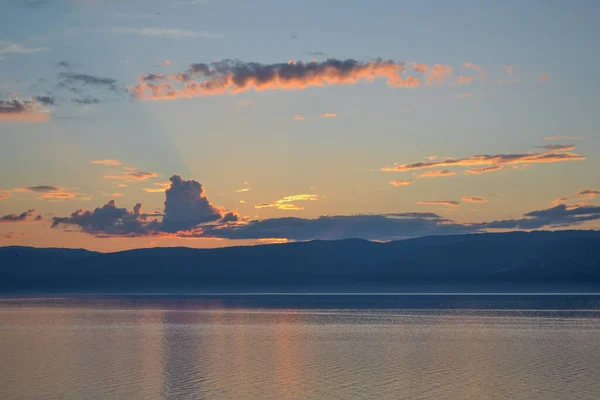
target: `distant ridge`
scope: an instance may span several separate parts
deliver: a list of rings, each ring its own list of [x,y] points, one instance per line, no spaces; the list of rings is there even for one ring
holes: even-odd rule
[[[377,287],[382,285],[422,283],[457,284],[520,284],[559,283],[600,284],[600,231],[536,231],[427,237],[383,243],[354,239],[334,241],[317,241],[267,245],[210,249],[194,249],[181,247],[137,249],[112,253],[101,253],[78,249],[15,247],[0,247],[0,293],[28,292],[138,292],[208,290],[233,287],[241,290],[270,289],[293,286],[299,288],[321,285],[345,285]]]

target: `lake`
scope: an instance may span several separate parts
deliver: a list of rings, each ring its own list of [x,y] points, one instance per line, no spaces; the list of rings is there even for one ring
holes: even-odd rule
[[[480,294],[446,295],[384,294],[230,295],[222,294],[199,296],[114,296],[0,297],[0,397],[4,400],[28,399],[474,399],[598,399],[600,395],[600,295],[490,295]]]

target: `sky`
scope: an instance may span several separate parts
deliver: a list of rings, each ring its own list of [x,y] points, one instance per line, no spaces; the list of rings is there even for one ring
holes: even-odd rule
[[[361,238],[382,241],[429,235],[541,229],[600,229],[600,122],[597,72],[600,4],[596,1],[460,1],[306,1],[302,2],[213,0],[15,0],[2,5],[0,20],[0,246],[79,247],[101,251],[160,246],[216,247],[317,239]]]

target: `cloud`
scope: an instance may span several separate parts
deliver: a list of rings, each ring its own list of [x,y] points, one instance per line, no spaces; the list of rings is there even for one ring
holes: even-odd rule
[[[451,66],[447,65],[439,64],[434,64],[434,66],[430,68],[428,73],[426,76],[426,80],[429,84],[436,83],[442,83],[448,78],[452,75],[453,70]]]
[[[504,165],[493,165],[489,167],[477,168],[475,168],[469,169],[464,172],[467,174],[480,174],[485,173],[498,171],[502,169]]]
[[[389,184],[396,187],[401,186],[406,186],[411,184],[415,182],[415,180],[392,180],[394,181],[390,181]]]
[[[420,84],[419,79],[412,77],[401,78],[404,64],[395,61],[378,59],[368,62],[362,62],[351,59],[343,60],[329,59],[322,62],[313,61],[308,63],[292,61],[287,63],[265,64],[232,60],[225,60],[208,64],[203,63],[193,64],[183,75],[197,77],[201,81],[191,80],[184,83],[183,87],[177,88],[164,76],[159,79],[154,75],[142,76],[138,85],[133,90],[133,95],[139,99],[162,100],[229,94],[233,95],[250,90],[260,91],[267,90],[300,90],[310,87],[319,87],[333,85],[355,84],[361,81],[371,82],[378,78],[386,78],[388,86],[397,87],[415,87]],[[152,81],[161,81],[156,83],[149,82],[150,76]]]
[[[322,118],[334,118],[338,117],[338,114],[332,113],[323,113],[319,116]]]
[[[446,169],[446,170],[427,171],[417,175],[417,178],[424,178],[443,177],[455,176],[458,174],[457,173]]]
[[[71,66],[69,62],[65,61],[61,61],[57,63],[57,66],[65,68],[70,68]]]
[[[154,172],[150,172],[138,171],[134,168],[128,167],[124,167],[125,171],[118,175],[105,175],[104,178],[107,179],[118,180],[122,180],[126,182],[139,182],[160,176]]]
[[[27,48],[20,44],[3,41],[0,41],[0,54],[28,54],[46,51],[50,50],[47,48]]]
[[[153,184],[157,187],[149,188],[143,188],[142,190],[149,193],[164,193],[171,185],[172,184],[168,181],[166,182],[157,182]]]
[[[249,188],[244,188],[242,189],[234,190],[235,193],[247,192],[253,189]]]
[[[163,214],[144,214],[140,203],[136,204],[132,211],[122,208],[118,208],[114,199],[94,210],[77,210],[68,217],[54,217],[52,227],[61,227],[76,226],[86,233],[102,236],[166,236],[193,237],[202,236],[207,223],[224,227],[240,222],[240,218],[236,211],[232,210],[228,211],[213,204],[207,199],[201,184],[192,180],[183,180],[180,176],[174,175],[170,178],[170,187],[165,192],[166,199]]]
[[[549,151],[568,151],[573,150],[575,149],[575,145],[570,144],[568,145],[551,145],[539,146],[542,148]]]
[[[425,64],[413,63],[413,69],[417,72],[421,73],[425,73],[428,69],[428,66]]]
[[[221,39],[225,36],[224,35],[215,33],[177,29],[169,29],[152,27],[142,28],[116,27],[109,29],[109,32],[117,34],[132,34],[151,37],[161,37],[181,39],[190,38],[198,38]]]
[[[93,97],[86,97],[82,98],[73,98],[70,100],[74,103],[83,105],[87,105],[98,104],[102,102],[100,99]]]
[[[288,217],[259,220],[242,219],[235,211],[227,211],[209,202],[200,183],[193,181],[186,181],[175,175],[171,179],[171,187],[166,193],[164,214],[143,214],[141,204],[136,204],[132,211],[117,207],[114,200],[92,211],[77,210],[68,217],[54,217],[53,228],[76,226],[83,232],[101,237],[120,236],[132,237],[137,236],[194,237],[233,239],[262,239],[277,238],[297,240],[361,238],[372,240],[388,240],[433,235],[476,233],[499,229],[534,229],[571,226],[594,220],[600,220],[600,207],[560,205],[549,209],[530,212],[518,219],[471,223],[454,221],[440,216],[434,213],[412,212],[392,214],[323,216],[315,219],[292,218]],[[420,203],[448,206],[458,206],[458,201],[432,201]],[[286,196],[282,201],[308,200],[307,195]],[[7,219],[26,218],[11,214]],[[468,199],[483,199],[474,197]]]
[[[24,100],[24,101],[13,99],[15,100],[0,100],[0,122],[5,121],[12,122],[10,121],[19,122],[40,122],[47,121],[50,115],[42,110],[40,103],[34,100]]]
[[[32,186],[12,189],[10,192],[15,193],[35,193],[40,195],[38,199],[51,201],[74,200],[88,200],[92,198],[88,194],[82,193],[74,192],[66,188],[48,185],[41,185],[39,186]]]
[[[192,229],[201,224],[217,221],[225,216],[222,209],[212,204],[206,197],[202,184],[192,180],[183,180],[179,175],[175,175],[170,178],[171,187],[165,191],[166,195],[164,214],[161,229],[168,232],[174,232]]]
[[[111,78],[95,76],[83,73],[65,72],[59,72],[58,77],[59,81],[58,86],[59,88],[66,89],[74,93],[82,93],[82,87],[89,87],[98,88],[117,93],[122,94],[126,92],[126,89],[115,80]]]
[[[258,204],[254,207],[258,209],[263,208],[268,208],[273,207],[282,210],[289,210],[293,211],[302,210],[305,208],[292,204],[298,201],[315,201],[319,200],[319,196],[314,194],[300,194],[296,195],[287,196],[281,199],[271,203]]]
[[[32,98],[40,104],[45,105],[47,106],[56,104],[55,103],[55,101],[54,97],[48,96],[35,96]]]
[[[513,75],[513,67],[509,65],[507,65],[506,67],[505,65],[505,70],[507,74],[512,75]]]
[[[470,83],[472,80],[472,78],[467,76],[459,76],[454,79],[454,82],[458,84]]]
[[[456,201],[440,200],[438,201],[421,201],[417,202],[417,204],[424,205],[440,205],[452,207],[457,207],[461,204]]]
[[[464,65],[467,68],[471,68],[475,70],[476,71],[481,71],[481,67],[470,62],[465,62]]]
[[[18,215],[16,214],[10,214],[0,217],[0,223],[10,223],[23,222],[25,221],[35,213],[36,213],[36,209],[30,209]],[[38,218],[36,219],[40,219],[42,218]]]
[[[481,170],[473,169],[466,172],[471,173],[491,172],[489,168],[500,169],[499,167],[506,165],[544,163],[551,163],[565,161],[578,161],[587,159],[586,157],[575,153],[563,152],[547,151],[540,153],[506,154],[488,155],[475,155],[470,157],[459,159],[448,159],[440,161],[436,161],[422,162],[410,164],[395,164],[394,166],[381,168],[381,171],[388,172],[402,172],[423,169],[449,166],[454,167],[482,166],[489,165],[488,170],[480,169]]]
[[[541,75],[540,80],[543,82],[547,81],[551,79],[549,75],[545,73]]]
[[[317,51],[309,51],[304,53],[310,55],[315,56],[325,56],[328,54],[323,52]]]
[[[592,199],[596,197],[600,196],[600,190],[592,189],[582,189],[573,195],[566,197],[560,197],[554,200],[553,203],[555,205],[566,203],[574,200],[579,202]]]
[[[295,115],[294,118],[294,120],[301,121],[306,120],[304,119],[306,118],[301,115]]]
[[[90,161],[90,164],[104,165],[111,166],[119,166],[123,164],[120,161],[112,159],[105,159],[103,160],[94,160]]]
[[[488,202],[488,200],[484,198],[480,197],[469,196],[461,198],[463,201],[473,203],[477,203]]]
[[[568,140],[580,140],[583,138],[580,136],[550,136],[552,137],[547,137],[543,139],[547,141]]]

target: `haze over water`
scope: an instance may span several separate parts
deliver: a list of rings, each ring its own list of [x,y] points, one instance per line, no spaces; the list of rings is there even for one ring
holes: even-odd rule
[[[334,399],[595,399],[600,391],[597,373],[600,368],[600,297],[592,296],[364,296],[232,296],[176,297],[114,296],[104,297],[0,299],[0,391],[2,399]]]

